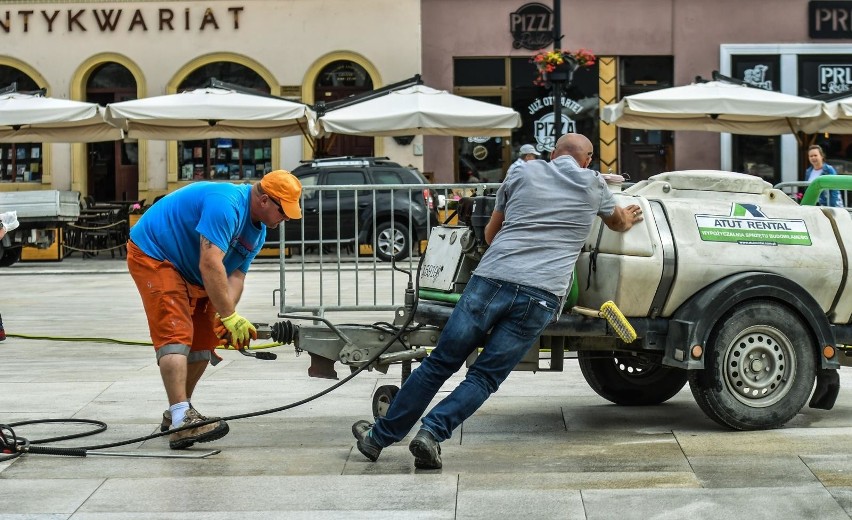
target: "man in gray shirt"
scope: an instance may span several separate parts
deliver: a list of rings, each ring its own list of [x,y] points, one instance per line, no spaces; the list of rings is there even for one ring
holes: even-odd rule
[[[600,174],[586,168],[591,162],[593,147],[587,138],[579,134],[566,134],[558,140],[550,163],[538,160],[526,162],[521,175],[512,175],[498,189],[496,205],[485,231],[485,238],[490,245],[467,285],[432,352],[409,377],[393,400],[385,416],[373,424],[360,420],[351,426],[360,452],[374,462],[383,448],[402,439],[421,416],[444,382],[459,369],[475,348],[484,347],[462,382],[423,418],[421,428],[409,445],[418,469],[437,469],[442,467],[440,442],[450,438],[453,430],[477,410],[500,385],[557,313],[561,299],[569,288],[575,262],[596,215],[612,230],[624,232],[643,219],[637,204],[619,208]]]

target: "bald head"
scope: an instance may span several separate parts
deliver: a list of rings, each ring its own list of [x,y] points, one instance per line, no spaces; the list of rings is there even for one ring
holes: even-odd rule
[[[564,155],[569,155],[573,157],[581,167],[588,167],[591,162],[591,158],[593,151],[593,146],[589,139],[580,134],[572,133],[568,133],[559,138],[553,151],[550,158],[555,158]]]

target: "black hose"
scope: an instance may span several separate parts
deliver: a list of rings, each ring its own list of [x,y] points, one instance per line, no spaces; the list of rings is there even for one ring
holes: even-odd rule
[[[99,433],[108,427],[104,422],[85,419],[47,419],[24,421],[12,425],[49,423],[56,422],[82,422],[103,425],[103,429],[82,434],[32,441],[15,436],[14,430],[5,425],[0,424],[0,450],[4,455],[0,455],[0,462],[18,457],[23,453],[60,455],[85,457],[88,451],[101,450],[145,441],[184,430],[222,421],[236,420],[272,414],[297,407],[317,399],[335,390],[349,381],[366,369],[391,347],[404,333],[409,332],[408,327],[413,320],[418,303],[419,275],[425,255],[421,255],[413,283],[410,272],[396,268],[394,261],[392,267],[409,275],[408,291],[413,290],[412,306],[406,322],[400,326],[396,332],[379,351],[348,376],[331,386],[304,399],[278,407],[213,419],[141,437],[110,443],[96,445],[66,448],[46,447],[33,447],[32,444],[38,444]],[[8,440],[4,430],[9,430]]]

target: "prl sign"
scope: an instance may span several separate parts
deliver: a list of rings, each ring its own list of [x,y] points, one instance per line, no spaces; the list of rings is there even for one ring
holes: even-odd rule
[[[808,30],[810,38],[817,39],[845,39],[852,38],[852,2],[835,0],[820,0],[816,1],[812,0],[808,5]]]
[[[510,31],[514,39],[513,44],[514,49],[524,48],[531,50],[539,50],[551,45],[553,41],[553,11],[547,6],[540,3],[528,3],[510,14]]]

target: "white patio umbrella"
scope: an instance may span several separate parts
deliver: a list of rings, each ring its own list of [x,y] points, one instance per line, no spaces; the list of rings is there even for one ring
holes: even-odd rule
[[[108,104],[106,108],[105,120],[123,129],[129,138],[163,140],[185,140],[214,138],[263,139],[302,134],[314,126],[314,114],[307,105],[269,96],[248,94],[222,88],[207,87],[176,94],[158,96]]]
[[[423,85],[416,85],[391,91],[386,94],[332,110],[319,117],[321,132],[368,136],[440,135],[449,136],[508,136],[513,128],[521,126],[520,114],[509,108],[455,95]]]
[[[122,138],[121,131],[103,120],[102,106],[92,103],[47,97],[19,92],[7,92],[0,95],[0,142],[9,143],[44,142],[85,142],[112,141]]]
[[[842,134],[852,134],[852,97],[846,97],[826,102],[826,111],[830,118],[829,120],[822,119],[811,122],[805,125],[804,130],[808,133],[824,132]]]
[[[724,132],[751,135],[777,135],[796,132],[814,124],[821,124],[831,119],[821,101],[720,81],[710,81],[663,89],[625,97],[617,103],[602,108],[602,120],[620,127],[651,130],[690,130]]]

